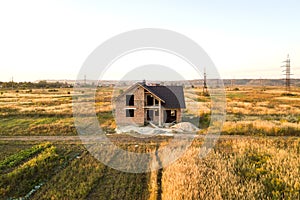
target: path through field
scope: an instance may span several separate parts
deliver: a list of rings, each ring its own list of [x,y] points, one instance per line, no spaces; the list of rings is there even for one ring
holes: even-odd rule
[[[81,141],[80,137],[78,136],[0,136],[0,141],[50,141],[48,142],[54,141],[52,142],[59,141],[74,141],[78,142]],[[281,136],[283,137],[277,136],[268,136],[264,137],[256,136],[233,135],[221,135],[216,139],[223,140],[229,139],[227,140],[236,139],[255,139],[268,138],[272,139],[281,138],[295,138],[295,136]],[[178,134],[178,136],[183,137],[194,137],[195,139],[199,139],[203,138],[207,137],[205,135],[183,134]],[[110,139],[110,137],[114,140],[118,139],[116,138],[118,137],[112,136],[114,137],[108,136]],[[208,139],[209,138],[216,138],[215,136],[207,136]],[[163,136],[166,138],[170,138],[173,136]],[[98,138],[94,136],[93,136],[91,137]],[[139,139],[140,143],[141,139]],[[122,139],[124,139],[123,136]],[[163,135],[158,135],[161,136]]]

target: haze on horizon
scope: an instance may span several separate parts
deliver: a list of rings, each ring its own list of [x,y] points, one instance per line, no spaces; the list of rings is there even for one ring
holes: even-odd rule
[[[233,0],[225,1],[160,1],[156,0],[150,1],[140,1],[136,0],[124,1],[119,0],[105,1],[83,1],[77,0],[73,1],[49,0],[42,1],[34,0],[23,1],[18,0],[0,1],[0,22],[1,26],[0,39],[0,81],[9,81],[13,75],[15,81],[29,81],[53,79],[75,79],[81,66],[90,53],[104,41],[120,33],[140,28],[160,28],[172,30],[185,35],[195,41],[204,49],[214,62],[222,78],[283,78],[281,66],[289,53],[291,61],[292,78],[300,78],[300,28],[299,24],[300,16],[300,2],[296,0],[278,1],[260,1],[256,0],[249,2]],[[106,79],[115,79],[115,71]],[[153,64],[162,64],[158,62]]]

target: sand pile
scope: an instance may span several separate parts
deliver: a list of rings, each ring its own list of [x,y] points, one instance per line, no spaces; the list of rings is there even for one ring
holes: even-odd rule
[[[197,127],[193,124],[189,122],[183,122],[176,124],[170,127],[172,129],[179,130],[177,131],[181,130],[183,132],[192,132],[199,131],[199,128]]]

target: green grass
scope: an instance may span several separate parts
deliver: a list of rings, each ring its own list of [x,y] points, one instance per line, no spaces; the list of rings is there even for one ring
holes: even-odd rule
[[[10,164],[10,170],[5,170],[0,175],[0,199],[19,198],[23,198],[29,194],[30,199],[47,199],[51,198],[58,199],[108,199],[147,199],[149,195],[148,186],[150,174],[134,174],[121,172],[110,168],[104,165],[92,157],[79,142],[66,142],[60,141],[55,143],[44,143],[35,145],[20,151],[16,149],[14,153],[1,161],[7,168]],[[5,141],[6,145],[33,145],[31,141],[18,142],[12,141]],[[147,146],[140,147],[139,151],[146,151]],[[128,147],[136,149],[132,144],[124,145]],[[121,144],[119,140],[115,141]],[[36,186],[40,186],[36,189],[34,189]],[[34,192],[30,193],[33,188]]]
[[[8,157],[4,160],[0,162],[0,173],[4,170],[14,167],[21,163],[25,160],[44,150],[45,149],[50,146],[50,143],[43,143],[45,144],[36,145],[28,149],[22,150],[19,152]]]
[[[46,199],[50,198],[59,199],[133,199],[147,199],[148,195],[148,190],[149,174],[134,174],[121,172],[110,168],[101,163],[91,156],[88,152],[85,152],[71,162],[70,161],[69,165],[54,176],[34,195],[33,199]]]
[[[22,129],[27,128],[34,125],[48,124],[53,123],[59,120],[59,118],[55,117],[49,118],[51,117],[43,118],[32,118],[26,117],[22,118],[14,117],[6,117],[4,118],[0,118],[0,130],[5,129],[12,129],[18,126]]]
[[[272,156],[264,152],[259,152],[253,149],[248,149],[245,154],[240,157],[236,158],[235,169],[235,173],[240,176],[240,180],[242,184],[250,181],[261,182],[264,187],[264,191],[265,197],[263,198],[268,198],[272,197],[272,199],[283,199],[289,196],[297,196],[297,192],[299,195],[299,191],[295,190],[296,186],[292,184],[287,182],[283,179],[281,174],[279,174],[279,171],[271,171],[268,167],[268,163]]]
[[[50,146],[42,151],[41,153],[19,166],[9,173],[0,175],[0,195],[5,198],[14,197],[12,198],[17,198],[21,196],[25,196],[27,192],[29,192],[36,185],[44,181],[51,176],[51,170],[59,163],[58,156],[56,153],[56,149],[54,146]],[[21,185],[23,187],[18,187]]]
[[[28,149],[21,151],[17,152],[9,157],[7,158],[11,158],[15,157],[19,161],[14,163],[14,168],[8,171],[4,171],[0,176],[0,199],[18,198],[22,197],[23,198],[33,189],[38,185],[42,186],[50,180],[51,180],[53,176],[61,171],[68,166],[70,162],[83,152],[83,148],[81,145],[64,143],[59,142],[55,144],[46,143],[38,144]],[[23,145],[31,144],[30,140],[23,143],[22,141]],[[11,143],[13,146],[15,142],[12,141]],[[39,149],[41,149],[38,152],[33,152]],[[34,155],[28,155],[34,153]]]
[[[232,99],[239,98],[243,98],[247,96],[243,93],[228,93],[227,92],[226,97]]]
[[[76,131],[73,123],[73,119],[69,117],[67,118],[54,116],[52,117],[37,117],[18,116],[14,117],[13,115],[9,117],[0,117],[0,135],[55,135],[59,135],[63,134],[68,135],[75,135]]]
[[[27,143],[16,141],[1,141],[0,139],[0,161],[1,161],[14,154],[19,151],[20,151],[31,148],[32,146],[38,144],[35,142],[25,142]]]

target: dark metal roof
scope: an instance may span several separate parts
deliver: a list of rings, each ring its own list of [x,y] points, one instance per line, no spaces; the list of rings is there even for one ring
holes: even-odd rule
[[[162,103],[162,106],[166,108],[186,108],[184,97],[183,87],[181,86],[148,86],[144,84],[143,83],[143,87],[147,88],[149,91],[157,96],[161,99],[165,101],[165,103]]]
[[[148,86],[143,83],[138,82],[138,83],[135,84],[130,87],[124,92],[118,96],[117,95],[116,100],[120,99],[120,97],[124,96],[124,95],[133,90],[137,87],[140,86],[144,88],[146,90],[148,90],[148,92],[152,93],[155,97],[159,99],[164,103],[165,101],[155,94],[149,87],[150,86]]]

